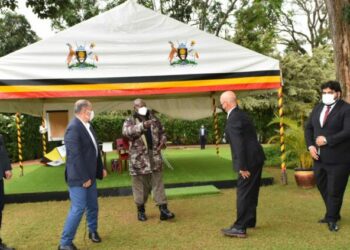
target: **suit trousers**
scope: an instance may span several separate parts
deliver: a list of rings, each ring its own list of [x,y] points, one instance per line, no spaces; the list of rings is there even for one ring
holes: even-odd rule
[[[349,176],[350,170],[350,164],[326,164],[315,160],[314,167],[314,171],[316,179],[317,187],[320,192],[326,207],[325,219],[331,222],[335,222],[340,219],[340,211],[342,206],[343,198],[344,193],[346,188]]]
[[[0,181],[0,227],[1,229],[2,221],[2,214],[4,207],[5,201],[4,186],[4,182],[2,178]],[[0,242],[1,244],[1,239]]]
[[[201,134],[200,139],[200,143],[201,149],[205,149],[206,141],[206,136],[202,136]]]
[[[71,203],[71,207],[68,215],[66,220],[62,235],[60,245],[65,246],[71,245],[74,238],[82,217],[86,209],[87,214],[86,215],[89,232],[97,232],[98,212],[98,207],[97,192],[96,181],[88,188],[80,187],[69,187],[69,192]]]
[[[237,183],[237,199],[236,203],[237,209],[237,216],[236,220],[233,225],[236,229],[245,229],[249,226],[256,226],[256,211],[258,204],[258,199],[260,187],[262,170],[262,165],[257,168],[253,168],[253,170],[249,170],[251,175],[248,179],[244,179],[240,174]]]

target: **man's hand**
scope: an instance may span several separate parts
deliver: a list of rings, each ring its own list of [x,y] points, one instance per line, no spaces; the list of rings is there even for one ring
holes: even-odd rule
[[[250,177],[250,173],[251,172],[247,171],[240,170],[239,173],[243,178],[244,179],[248,179]]]
[[[103,178],[107,177],[107,170],[105,169],[103,169]]]
[[[91,185],[92,183],[90,178],[89,180],[84,183],[83,184],[84,189],[85,188],[89,188]]]
[[[326,138],[323,136],[318,136],[316,139],[316,143],[318,147],[323,146],[327,144]]]
[[[148,120],[143,122],[143,127],[146,128],[150,128],[153,122],[152,120]]]
[[[310,146],[309,149],[310,154],[313,159],[318,160],[319,158],[318,151],[317,153],[317,148],[314,146]]]
[[[11,170],[7,170],[6,172],[5,170],[5,177],[7,180],[11,179],[12,175],[12,171]]]
[[[160,152],[161,150],[166,148],[166,145],[164,143],[160,143],[158,147],[157,146],[157,151]]]

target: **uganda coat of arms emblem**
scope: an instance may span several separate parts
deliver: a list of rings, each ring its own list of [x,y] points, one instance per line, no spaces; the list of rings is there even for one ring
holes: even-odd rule
[[[93,68],[97,68],[97,64],[99,59],[97,55],[94,51],[94,49],[96,45],[94,42],[90,42],[89,46],[81,45],[76,45],[75,49],[70,43],[67,43],[68,48],[69,50],[66,61],[68,69],[76,69]]]
[[[199,54],[194,48],[196,43],[193,39],[188,47],[187,42],[178,43],[178,44],[177,48],[172,41],[169,41],[171,48],[168,59],[171,66],[179,65],[197,65],[197,59],[199,59]]]

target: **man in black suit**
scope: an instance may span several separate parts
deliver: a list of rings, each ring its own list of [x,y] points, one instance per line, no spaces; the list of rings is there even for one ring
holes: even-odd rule
[[[66,166],[65,175],[69,188],[69,192],[71,203],[71,207],[65,224],[60,243],[59,250],[73,250],[77,249],[73,242],[73,240],[83,214],[86,209],[86,215],[89,232],[89,237],[92,242],[97,243],[102,242],[97,232],[98,218],[98,207],[96,179],[101,179],[107,175],[107,173],[103,166],[95,132],[90,123],[94,116],[91,103],[86,100],[78,100],[74,106],[75,116],[69,124],[66,130],[64,138],[66,149]]]
[[[233,225],[228,228],[222,230],[223,234],[227,236],[244,238],[246,235],[246,229],[251,228],[256,226],[256,211],[258,203],[258,199],[262,169],[264,163],[265,157],[263,150],[257,139],[257,136],[255,128],[252,122],[246,114],[238,107],[235,93],[231,91],[225,91],[220,98],[220,102],[223,110],[227,111],[227,121],[225,129],[225,134],[227,142],[230,144],[233,161],[233,167],[239,174],[237,182],[237,218]]]
[[[341,88],[339,82],[333,81],[325,82],[321,87],[322,93],[322,102],[315,107],[312,112],[306,125],[305,135],[307,146],[311,155],[314,160],[314,171],[316,178],[317,186],[320,192],[326,207],[326,213],[323,219],[319,220],[319,223],[327,223],[330,231],[335,232],[339,230],[337,223],[340,218],[340,212],[343,200],[344,193],[348,181],[350,166],[350,105],[341,99]]]
[[[205,147],[207,139],[207,131],[205,127],[203,126],[205,125],[201,125],[201,128],[199,130],[199,135],[201,150],[205,149]]]
[[[12,171],[10,160],[7,153],[4,140],[2,135],[0,133],[0,172],[2,176],[0,180],[0,227],[1,229],[2,219],[2,212],[4,208],[5,200],[4,202],[5,197],[4,192],[4,185],[3,178],[7,179],[11,179],[12,175]],[[0,237],[0,250],[14,250],[14,248],[7,247],[3,242],[2,244],[2,240]]]

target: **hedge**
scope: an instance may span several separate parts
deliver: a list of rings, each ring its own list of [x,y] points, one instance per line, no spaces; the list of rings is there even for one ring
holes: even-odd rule
[[[215,141],[214,126],[212,117],[194,121],[190,121],[175,119],[160,114],[158,115],[166,129],[168,141],[176,145],[191,145],[199,143],[199,129],[203,124],[208,132],[207,143],[214,145]],[[39,127],[41,123],[41,118],[27,115],[21,115],[21,128],[23,156],[23,160],[37,159],[42,157],[42,140],[39,131]],[[92,123],[100,142],[113,141],[117,138],[122,137],[122,125],[128,114],[129,113],[118,113],[113,112],[109,113],[103,113],[96,116]],[[17,133],[15,115],[8,115],[0,114],[0,132],[4,137],[9,155],[13,162],[18,160]],[[257,112],[250,114],[256,124],[260,139],[265,140],[267,134],[273,134],[273,128],[266,128],[266,124],[269,122],[268,117],[272,115]],[[222,113],[218,115],[219,135],[221,141],[223,133],[227,115]],[[61,144],[61,142],[47,142],[47,152],[51,151],[55,147]]]

